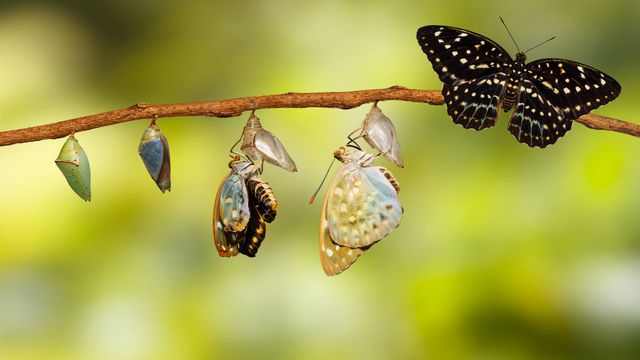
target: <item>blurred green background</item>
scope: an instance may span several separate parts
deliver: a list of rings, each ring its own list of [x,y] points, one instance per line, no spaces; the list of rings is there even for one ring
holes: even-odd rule
[[[403,187],[400,195],[405,211],[401,226],[342,275],[326,278],[319,263],[317,242],[320,202],[308,207],[307,201],[324,174],[332,152],[363,119],[370,105],[347,111],[335,109],[283,109],[258,111],[264,125],[281,139],[298,164],[299,174],[268,166],[263,177],[271,183],[280,202],[279,212],[256,259],[218,257],[212,242],[211,223],[213,196],[227,169],[227,149],[237,139],[248,115],[227,119],[197,117],[159,120],[172,148],[173,191],[163,196],[148,176],[136,149],[148,121],[138,121],[76,134],[92,162],[93,201],[85,204],[71,191],[53,161],[65,139],[0,148],[0,359],[389,359],[640,359],[640,186],[639,139],[615,133],[593,131],[579,124],[555,145],[543,150],[529,148],[512,139],[503,116],[496,127],[477,133],[453,124],[442,107],[387,101],[379,105],[396,124],[405,157],[406,169],[391,168]],[[135,102],[171,103],[298,91],[334,91],[385,87],[395,85],[436,90],[441,86],[415,39],[416,28],[428,24],[448,24],[480,32],[516,52],[497,17],[504,16],[521,47],[527,48],[555,34],[558,39],[530,53],[530,58],[561,57],[587,63],[614,76],[624,86],[620,98],[596,113],[633,121],[640,119],[636,106],[640,93],[638,69],[640,5],[637,1],[490,1],[476,2],[428,1],[123,1],[1,1],[0,8],[0,130],[10,130],[129,106]]]

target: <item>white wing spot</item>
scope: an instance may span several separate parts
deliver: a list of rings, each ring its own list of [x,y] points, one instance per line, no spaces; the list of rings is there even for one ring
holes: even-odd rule
[[[461,64],[463,64],[467,63],[467,59],[463,58],[461,58],[460,61]]]
[[[441,31],[438,31],[433,34],[436,36],[436,37],[440,35],[441,33]]]
[[[452,51],[452,56],[454,56],[454,57],[458,55],[458,51]]]
[[[565,94],[569,94],[570,93],[570,89],[566,87],[564,89],[563,87],[563,91]]]

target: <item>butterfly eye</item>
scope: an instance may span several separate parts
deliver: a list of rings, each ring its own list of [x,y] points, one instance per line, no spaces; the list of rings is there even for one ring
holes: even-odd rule
[[[242,144],[241,149],[246,155],[250,159],[254,161],[264,161],[280,167],[288,171],[295,172],[297,168],[295,163],[289,155],[284,147],[277,137],[263,128],[259,119],[252,112],[243,131],[241,139]]]
[[[170,158],[168,141],[154,121],[144,132],[139,145],[138,150],[140,156],[145,166],[151,177],[156,183],[160,190],[164,192],[171,189],[170,166]]]
[[[399,167],[404,167],[404,163],[401,152],[396,130],[390,119],[374,104],[372,108],[364,120],[362,127],[362,136],[369,145],[380,152],[380,154]]]
[[[65,142],[55,162],[65,177],[69,185],[84,201],[91,201],[91,178],[89,162],[86,153],[72,133]]]

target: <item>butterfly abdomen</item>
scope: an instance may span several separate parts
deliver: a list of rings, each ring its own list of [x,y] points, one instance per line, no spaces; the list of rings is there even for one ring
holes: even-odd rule
[[[517,102],[524,71],[526,55],[519,53],[516,55],[516,59],[512,66],[510,64],[510,72],[508,80],[506,84],[501,106],[504,111],[507,112],[512,109]]]
[[[254,213],[247,227],[246,233],[244,235],[243,241],[239,248],[239,252],[253,258],[257,254],[258,250],[266,235],[266,225],[263,218],[259,215]],[[256,210],[258,207],[256,205]]]
[[[247,186],[250,193],[252,194],[256,201],[256,208],[265,221],[269,223],[275,219],[277,212],[277,201],[270,185],[266,182],[256,177],[247,180]]]

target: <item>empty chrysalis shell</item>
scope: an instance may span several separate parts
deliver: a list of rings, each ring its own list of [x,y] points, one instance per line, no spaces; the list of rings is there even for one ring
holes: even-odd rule
[[[376,149],[386,158],[397,166],[403,168],[404,163],[395,127],[389,118],[383,114],[381,110],[375,104],[367,115],[362,126],[363,130],[362,135],[366,142],[372,147]]]
[[[243,130],[241,150],[253,161],[263,160],[291,172],[297,171],[296,165],[289,155],[280,141],[270,132],[262,128],[260,121],[252,112]]]
[[[167,190],[171,190],[170,165],[170,157],[168,141],[154,121],[144,132],[139,145],[138,151],[150,175],[160,189],[163,193]]]
[[[89,162],[86,154],[75,137],[71,134],[64,144],[55,162],[65,177],[69,185],[84,201],[91,201],[91,190],[90,183],[91,179]]]

